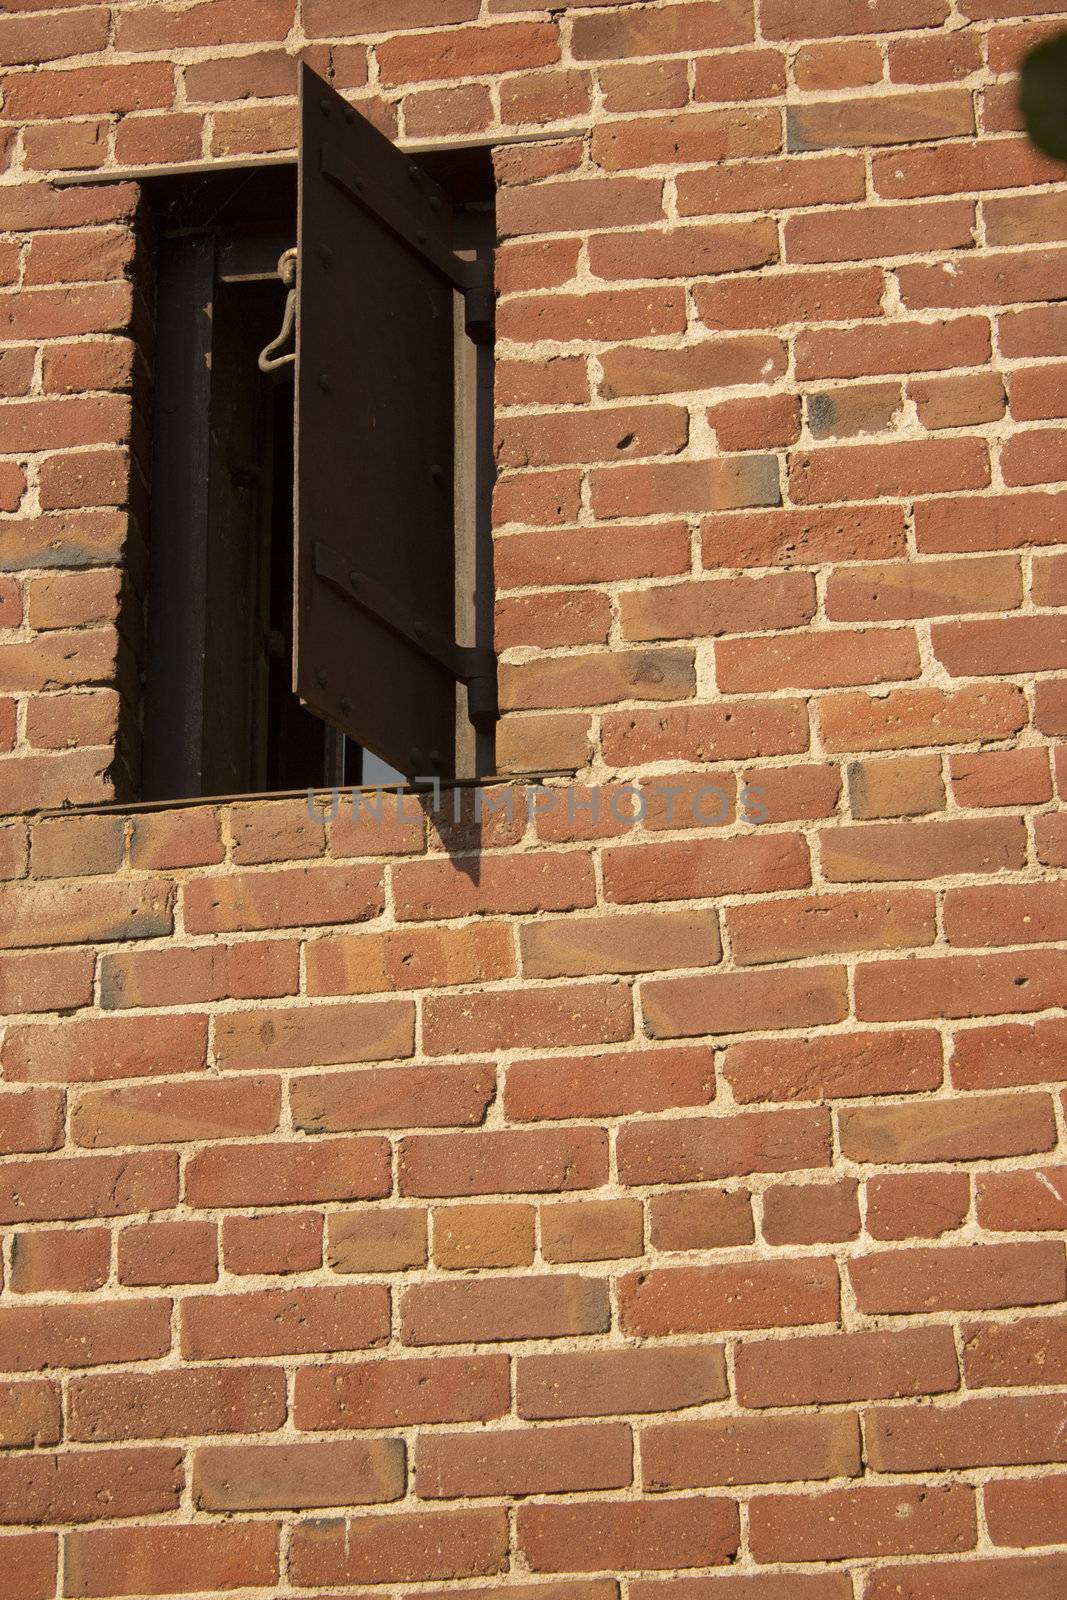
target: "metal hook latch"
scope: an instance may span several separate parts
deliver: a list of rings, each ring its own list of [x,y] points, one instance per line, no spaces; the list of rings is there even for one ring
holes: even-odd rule
[[[292,248],[285,251],[278,260],[277,275],[288,290],[285,305],[282,326],[278,336],[262,350],[258,358],[258,368],[266,374],[295,362],[295,349],[282,354],[278,354],[293,336],[296,320],[297,249]]]

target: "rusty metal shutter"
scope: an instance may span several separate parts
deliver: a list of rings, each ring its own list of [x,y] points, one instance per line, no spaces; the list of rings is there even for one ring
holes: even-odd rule
[[[428,176],[306,66],[301,71],[298,230],[293,687],[304,703],[364,747],[406,774],[454,773],[456,681],[468,681],[471,719],[495,717],[495,670],[490,652],[461,649],[455,642],[454,430],[455,294],[470,291],[470,315],[483,315],[468,266],[452,251],[450,199]]]

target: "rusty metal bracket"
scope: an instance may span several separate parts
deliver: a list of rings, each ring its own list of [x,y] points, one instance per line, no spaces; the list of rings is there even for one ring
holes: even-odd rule
[[[412,614],[402,601],[364,573],[350,569],[339,554],[320,540],[314,544],[314,568],[316,576],[457,680],[468,685],[468,717],[480,731],[490,731],[499,717],[496,681],[496,655],[491,649],[460,645]]]
[[[298,259],[297,249],[292,248],[284,251],[278,261],[277,274],[288,290],[285,304],[282,327],[277,337],[265,347],[258,357],[258,368],[266,374],[295,363],[295,349],[279,354],[294,336],[296,319]]]

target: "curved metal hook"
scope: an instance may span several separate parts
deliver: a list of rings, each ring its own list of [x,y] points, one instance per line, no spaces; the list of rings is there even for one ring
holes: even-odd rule
[[[282,282],[288,289],[284,311],[282,326],[278,336],[265,347],[258,357],[258,368],[265,373],[270,373],[295,362],[295,349],[281,355],[277,354],[294,335],[296,316],[297,251],[293,248],[285,251],[279,259],[277,273]]]

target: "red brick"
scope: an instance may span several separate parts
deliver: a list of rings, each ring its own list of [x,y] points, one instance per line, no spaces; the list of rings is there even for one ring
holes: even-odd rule
[[[399,1438],[308,1443],[206,1446],[196,1451],[192,1484],[193,1504],[209,1511],[282,1510],[378,1503],[403,1497],[406,1474],[403,1442]]]
[[[616,171],[641,168],[660,163],[689,164],[740,157],[777,154],[781,147],[780,117],[773,109],[772,108],[697,111],[660,119],[644,118],[636,122],[611,122],[594,127],[591,146],[592,160],[605,170]]]
[[[150,1359],[166,1354],[170,1348],[170,1301],[158,1298],[85,1305],[61,1305],[9,1307],[0,1311],[0,1329],[4,1371],[41,1371],[56,1367],[80,1367]]]
[[[878,46],[871,40],[864,40],[802,46],[795,54],[793,70],[798,88],[809,91],[857,87],[878,82],[883,77],[883,62]]]
[[[778,460],[773,455],[748,455],[594,470],[591,475],[591,492],[594,515],[606,518],[641,515],[672,515],[701,512],[710,507],[725,510],[759,506],[773,506],[781,504]]]
[[[675,453],[686,446],[688,418],[682,408],[670,406],[648,406],[590,411],[574,414],[567,412],[529,413],[497,422],[496,456],[498,465],[505,468],[550,465],[571,462],[604,461]]]
[[[591,862],[585,856],[546,852],[520,859],[499,857],[485,857],[475,880],[462,862],[439,861],[404,864],[394,870],[394,894],[398,917],[403,920],[422,920],[504,913],[514,915],[551,910],[564,911],[593,905],[595,897]]]
[[[752,16],[746,5],[693,2],[669,5],[652,12],[629,13],[612,10],[575,20],[572,42],[573,52],[579,59],[610,60],[711,50],[722,46],[748,42],[753,37]]]
[[[968,1384],[973,1388],[1031,1385],[1037,1373],[1045,1383],[1064,1383],[1067,1372],[1067,1320],[1061,1315],[1027,1318],[1016,1316],[1009,1322],[965,1323],[962,1330],[964,1369]]]
[[[856,1180],[844,1179],[829,1183],[776,1185],[765,1191],[763,1199],[763,1236],[772,1245],[829,1243],[855,1238],[861,1230]]]
[[[0,1006],[5,1014],[73,1009],[91,1003],[93,988],[93,960],[89,952],[52,950],[47,952],[11,953],[0,956]]]
[[[507,1560],[508,1530],[504,1509],[488,1507],[479,1509],[370,1516],[305,1524],[295,1532],[290,1549],[290,1573],[297,1586],[366,1582],[460,1578],[499,1573]]]
[[[222,1227],[223,1260],[227,1271],[241,1275],[278,1274],[316,1270],[322,1263],[322,1215],[316,1212],[287,1212],[273,1215],[225,1217]]]
[[[78,1532],[67,1536],[64,1560],[64,1584],[68,1595],[83,1600],[94,1597],[188,1592],[188,1583],[223,1590],[276,1583],[278,1575],[278,1531],[275,1525],[263,1522],[241,1524],[230,1521],[223,1526],[139,1527]]]
[[[968,1213],[970,1204],[970,1180],[965,1172],[936,1172],[930,1173],[886,1174],[870,1178],[866,1184],[866,1230],[872,1237],[883,1240],[915,1238],[933,1239],[960,1228]]]
[[[901,1105],[882,1105],[842,1109],[838,1117],[842,1153],[852,1161],[886,1163],[949,1162],[992,1159],[1051,1150],[1058,1138],[1051,1106],[1047,1096],[1007,1094],[946,1101],[915,1101]]]
[[[937,623],[931,630],[934,653],[952,677],[998,674],[1015,674],[1067,668],[1067,620],[1054,616],[1034,616],[981,621]]]
[[[560,590],[496,600],[494,633],[498,648],[507,649],[525,645],[544,647],[607,643],[611,622],[611,606],[607,595],[592,591],[573,591]]]
[[[700,977],[646,982],[641,989],[646,1034],[650,1037],[678,1038],[776,1028],[811,1027],[842,1020],[848,1010],[845,968],[830,966],[799,969],[793,971],[724,973]]]
[[[945,897],[945,931],[950,944],[967,947],[1052,942],[1067,938],[1067,885],[1051,882],[964,888],[948,891]]]
[[[618,649],[587,654],[562,655],[501,666],[499,676],[500,705],[503,710],[580,705],[594,706],[636,700],[687,700],[694,694],[696,685],[694,657],[690,650],[646,650],[629,652]]]
[[[628,1487],[632,1480],[632,1442],[629,1428],[622,1424],[568,1426],[560,1429],[506,1428],[490,1433],[438,1433],[420,1436],[415,1462],[415,1491],[422,1499],[563,1493]]]
[[[0,1155],[24,1154],[60,1149],[64,1142],[65,1096],[61,1090],[8,1089],[0,1091]]]
[[[816,1168],[828,1165],[831,1154],[831,1129],[827,1112],[823,1108],[746,1113],[738,1115],[631,1124],[618,1130],[618,1172],[621,1183],[639,1186],[664,1183],[703,1182],[758,1173]]]
[[[806,845],[797,834],[781,834],[772,836],[722,839],[701,838],[644,845],[623,845],[604,851],[605,898],[611,903],[630,904],[674,898],[767,892],[809,886],[810,874]]]
[[[987,874],[1023,867],[1026,857],[1025,831],[1020,817],[890,823],[847,826],[825,831],[819,838],[824,875],[833,882],[894,881],[966,874]]]
[[[58,1537],[52,1533],[26,1533],[4,1537],[0,1542],[0,1558],[11,1582],[15,1585],[23,1600],[47,1600],[55,1593],[58,1551]]]
[[[799,208],[829,203],[861,200],[866,189],[862,157],[850,154],[791,156],[784,160],[746,160],[681,172],[677,179],[678,210],[681,216]]]
[[[911,1092],[938,1087],[942,1079],[941,1041],[933,1031],[897,1030],[891,1032],[854,1032],[832,1036],[784,1040],[753,1040],[729,1045],[723,1071],[738,1102],[807,1100],[814,1101],[874,1094]]]
[[[251,1078],[243,1082],[202,1081],[141,1085],[86,1091],[77,1099],[70,1129],[74,1142],[89,1148],[224,1139],[270,1132],[278,1126],[281,1101],[278,1079]]]
[[[869,266],[834,270],[792,269],[738,277],[695,288],[695,300],[701,320],[712,329],[773,328],[780,326],[783,304],[788,304],[795,322],[827,322],[880,316],[884,274]]]
[[[828,1404],[941,1393],[959,1388],[959,1374],[952,1330],[944,1326],[895,1332],[870,1331],[809,1336],[801,1335],[782,1340],[746,1342],[738,1347],[736,1379],[739,1401],[749,1407]]]
[[[529,1565],[534,1572],[581,1571],[672,1570],[681,1567],[722,1565],[734,1558],[740,1539],[737,1507],[731,1500],[700,1497],[632,1502],[573,1502],[563,1506],[535,1505],[520,1507],[518,1514],[518,1544]]]
[[[688,64],[681,60],[635,61],[601,68],[599,75],[605,108],[613,112],[677,108],[686,104],[689,97]],[[732,99],[741,96],[727,95]]]
[[[659,1250],[680,1251],[728,1247],[752,1243],[755,1237],[750,1195],[747,1190],[729,1190],[706,1188],[687,1188],[683,1190],[653,1196],[650,1202],[651,1241]]]
[[[728,1418],[645,1427],[640,1434],[643,1486],[647,1491],[727,1485],[795,1481],[857,1476],[861,1471],[858,1417],[845,1413],[825,1416],[768,1418]]]
[[[871,494],[909,498],[923,493],[985,487],[990,479],[988,451],[984,439],[968,438],[915,440],[881,445],[830,447],[794,454],[790,459],[789,481],[792,498],[799,503],[821,503],[862,498]]]
[[[53,1521],[61,1524],[94,1521],[104,1516],[137,1516],[176,1510],[184,1481],[180,1451],[130,1448],[0,1459],[0,1487],[5,1507],[5,1520],[12,1523]]]
[[[383,905],[381,875],[376,867],[315,866],[198,878],[187,883],[184,893],[185,927],[190,934],[361,921],[379,914]]]
[[[299,986],[299,946],[296,941],[256,941],[243,944],[218,944],[121,952],[100,958],[100,998],[104,1009],[202,1003],[208,1000],[270,998],[295,994]]]
[[[1066,1076],[1064,1047],[1067,1043],[1067,1019],[1049,1018],[1026,1024],[1005,1024],[957,1032],[950,1064],[953,1083],[962,1089],[999,1088],[1036,1082],[1054,1082]]]
[[[1059,427],[1040,429],[1032,428],[1005,441],[1001,449],[1001,470],[1005,483],[1010,486],[1052,483],[1059,482],[1067,475],[1061,455],[1062,431]]]
[[[22,1382],[6,1381],[0,1385],[0,1448],[38,1447],[58,1443],[62,1433],[62,1396],[58,1384],[43,1380],[29,1380]]]
[[[961,1484],[943,1484],[933,1487],[867,1485],[812,1495],[770,1495],[755,1497],[750,1504],[750,1544],[758,1562],[828,1560],[896,1554],[950,1553],[973,1549],[977,1536],[974,1489]]]
[[[58,1291],[85,1292],[98,1289],[106,1283],[110,1273],[111,1237],[109,1230],[102,1228],[40,1230],[12,1235],[10,1289],[17,1293],[34,1293]]]
[[[1016,558],[993,556],[955,560],[915,561],[884,566],[841,568],[830,574],[827,591],[827,616],[836,621],[888,620],[976,611],[999,611],[1017,606],[1021,600],[1021,578]]]
[[[767,37],[790,40],[872,32],[879,33],[940,25],[946,18],[945,0],[871,0],[863,13],[842,13],[834,0],[764,0],[762,24]]]
[[[798,336],[796,346],[797,374],[802,379],[865,377],[885,373],[905,373],[984,364],[990,357],[990,327],[985,317],[971,316],[937,322],[904,321],[840,330],[804,329]]]
[[[429,80],[490,75],[550,65],[560,60],[558,30],[555,23],[500,24],[494,27],[447,30],[405,38],[391,38],[376,48],[382,84],[387,86]],[[351,28],[351,18],[345,13],[345,29]]]
[[[552,1130],[489,1130],[453,1135],[412,1136],[401,1141],[399,1160],[400,1193],[419,1196],[454,1196],[477,1194],[552,1192],[560,1190],[597,1187],[607,1181],[607,1139],[602,1129],[577,1128]]]
[[[904,554],[904,529],[901,508],[879,505],[836,508],[831,512],[820,509],[788,509],[769,512],[747,512],[710,518],[702,527],[702,560],[705,567],[795,566],[824,561],[870,560]]]
[[[840,1289],[836,1265],[831,1259],[809,1256],[800,1260],[753,1261],[748,1264],[662,1268],[624,1276],[619,1282],[621,1328],[625,1333],[642,1336],[738,1329],[780,1327],[837,1320]]]
[[[936,933],[933,897],[923,891],[901,893],[812,896],[727,908],[726,919],[734,961],[743,965],[864,949],[900,949],[933,943]]]
[[[727,1389],[722,1348],[705,1344],[699,1347],[658,1345],[654,1349],[628,1348],[519,1357],[516,1364],[518,1415],[538,1419],[675,1411],[726,1397]]]
[[[1004,415],[1005,401],[1003,381],[999,374],[984,372],[953,378],[917,380],[908,384],[908,395],[915,400],[920,421],[928,429],[954,428],[998,420]]]
[[[699,57],[696,63],[694,97],[696,101],[734,101],[771,98],[785,92],[785,58],[778,50],[760,49]]]
[[[434,1056],[463,1052],[480,1052],[515,1049],[535,1036],[543,1047],[617,1042],[633,1036],[632,1004],[629,990],[622,985],[591,983],[582,985],[562,985],[524,991],[428,997],[424,1004],[424,1050]]]
[[[519,1278],[497,1278],[480,1282],[429,1283],[409,1289],[403,1296],[401,1311],[402,1340],[407,1344],[447,1344],[548,1338],[606,1331],[611,1319],[606,1283],[597,1279],[563,1275],[545,1276],[529,1275]]]
[[[1063,1246],[1050,1242],[906,1248],[882,1251],[851,1260],[849,1271],[858,1306],[864,1314],[911,1314],[945,1310],[988,1309],[1055,1302],[1064,1298],[1065,1278]]]
[[[342,1366],[308,1366],[297,1369],[294,1414],[297,1428],[317,1431],[358,1428],[389,1428],[419,1424],[494,1420],[509,1411],[508,1357],[493,1355],[436,1356],[429,1358],[409,1357],[347,1362]]]
[[[9,1027],[3,1047],[3,1062],[8,1077],[32,1083],[92,1082],[98,1078],[146,1077],[174,1072],[196,1072],[202,1068],[206,1049],[206,1020],[195,1016],[159,1018],[92,1018],[23,1027]]]
[[[459,1066],[406,1066],[402,1075],[390,1068],[301,1076],[290,1084],[290,1102],[294,1126],[310,1133],[333,1133],[374,1128],[399,1128],[476,1125],[482,1121],[495,1092],[496,1080],[492,1066],[475,1064]]]
[[[992,1559],[968,1560],[947,1565],[943,1561],[930,1566],[911,1563],[906,1567],[885,1566],[871,1575],[867,1588],[867,1600],[947,1600],[945,1585],[946,1570],[951,1574],[951,1600],[997,1600],[1007,1592],[1025,1594],[1028,1600],[1057,1600],[1067,1576],[1067,1560],[1058,1554],[1045,1557],[1016,1560]]]
[[[663,349],[623,345],[600,353],[601,370],[600,393],[607,398],[631,395],[666,394],[710,387],[717,389],[771,383],[784,372],[786,363],[785,347],[781,339],[769,333],[693,340],[682,347]]]
[[[916,540],[920,553],[939,553],[947,551],[1002,550],[1060,542],[1064,493],[1031,493],[977,498],[966,502],[966,515],[961,517],[958,503],[941,500],[918,502],[915,508]]]
[[[390,1192],[391,1182],[388,1141],[380,1138],[322,1139],[302,1144],[232,1144],[196,1152],[187,1164],[185,1182],[186,1197],[193,1206],[204,1207],[308,1204],[323,1201],[378,1198]]]
[[[177,1156],[163,1151],[124,1157],[33,1157],[23,1162],[7,1161],[0,1172],[0,1218],[6,1222],[77,1220],[94,1217],[120,1216],[169,1207],[178,1201]]]
[[[584,233],[593,228],[656,222],[662,218],[662,180],[653,179],[593,177],[553,183],[545,182],[520,189],[503,188],[498,203],[498,226],[501,237],[547,233]]]
[[[832,687],[919,677],[921,669],[916,638],[911,629],[808,631],[795,637],[730,639],[718,643],[715,648],[716,678],[722,693],[756,693],[783,688]]]
[[[644,1234],[642,1205],[639,1200],[590,1200],[542,1206],[540,1212],[541,1248],[545,1261],[564,1263],[638,1257],[642,1254]]]
[[[723,450],[769,449],[794,443],[799,436],[801,423],[801,409],[799,396],[777,395],[766,399],[729,401],[709,408],[708,421],[715,431],[718,443]]]
[[[874,1470],[895,1472],[930,1471],[981,1466],[1038,1464],[1063,1460],[1067,1446],[1063,1439],[1067,1417],[1067,1397],[1044,1395],[1031,1398],[984,1398],[964,1400],[953,1406],[920,1409],[876,1408],[865,1415],[865,1431],[869,1460]]]
[[[976,1211],[979,1225],[992,1232],[1062,1231],[1067,1215],[1067,1200],[1064,1196],[1067,1167],[1046,1167],[1022,1171],[979,1174],[976,1183]]]
[[[523,1204],[491,1203],[435,1208],[433,1215],[433,1251],[435,1263],[448,1270],[461,1270],[479,1267],[502,1267],[531,1266],[534,1257],[536,1212],[533,1206]]]
[[[770,218],[751,222],[732,222],[717,224],[702,224],[647,232],[628,230],[623,233],[593,234],[588,243],[590,269],[594,277],[604,280],[701,277],[759,267],[779,259],[777,230]],[[642,454],[663,453],[645,449]]]
[[[171,106],[174,98],[174,69],[164,62],[141,62],[136,65],[86,67],[42,73],[15,73],[5,78],[5,116],[16,121],[81,116],[94,113],[117,113]]]
[[[216,1281],[218,1273],[216,1228],[213,1224],[185,1220],[132,1226],[123,1230],[118,1243],[118,1274],[120,1283],[138,1285],[201,1283]]]
[[[890,42],[888,52],[890,81],[900,83],[923,84],[943,83],[967,77],[981,66],[981,49],[979,39],[966,32]]]
[[[297,1290],[277,1289],[238,1294],[190,1296],[183,1300],[181,1346],[185,1360],[356,1350],[383,1343],[389,1335],[389,1294],[382,1285],[303,1287]]]
[[[411,1000],[287,1007],[230,1013],[217,1019],[215,1046],[217,1062],[225,1070],[249,1070],[329,1065],[341,1062],[371,1061],[411,1056],[413,1048],[414,1006]]]
[[[1067,1509],[1067,1476],[1060,1475],[987,1484],[984,1492],[987,1522],[993,1544],[1021,1547],[1056,1544]]]
[[[527,924],[519,930],[524,974],[534,977],[579,976],[602,973],[626,973],[710,965],[717,961],[721,954],[716,920],[705,913],[684,912],[595,918],[571,918],[558,922],[544,921]]]
[[[589,111],[593,81],[588,73],[571,69],[540,72],[526,72],[516,77],[505,77],[500,84],[501,116],[503,121],[513,124],[530,123],[543,124],[560,120],[586,116]],[[499,150],[494,153],[498,161],[501,154]],[[504,176],[498,164],[498,177]]]
[[[714,1063],[712,1053],[701,1047],[668,1047],[652,1050],[632,1050],[588,1056],[569,1056],[557,1059],[518,1060],[508,1067],[504,1103],[509,1121],[565,1120],[574,1117],[623,1116],[634,1113],[662,1111],[674,1107],[706,1104],[714,1095]]]
[[[784,230],[786,260],[798,263],[846,262],[968,248],[974,243],[975,215],[974,201],[962,201],[904,205],[852,206],[840,212],[824,211],[788,218]]]
[[[920,1017],[978,1017],[997,1013],[1037,1011],[1056,1004],[1067,974],[1067,951],[1044,951],[1002,955],[935,957],[913,962],[884,962],[861,966],[856,977],[856,1015],[862,1020],[897,1021]]]
[[[1019,731],[1028,720],[1022,692],[1010,685],[981,684],[950,691],[936,688],[901,688],[876,697],[854,692],[827,696],[820,699],[819,714],[825,747],[831,751],[906,749],[1004,738]]]

